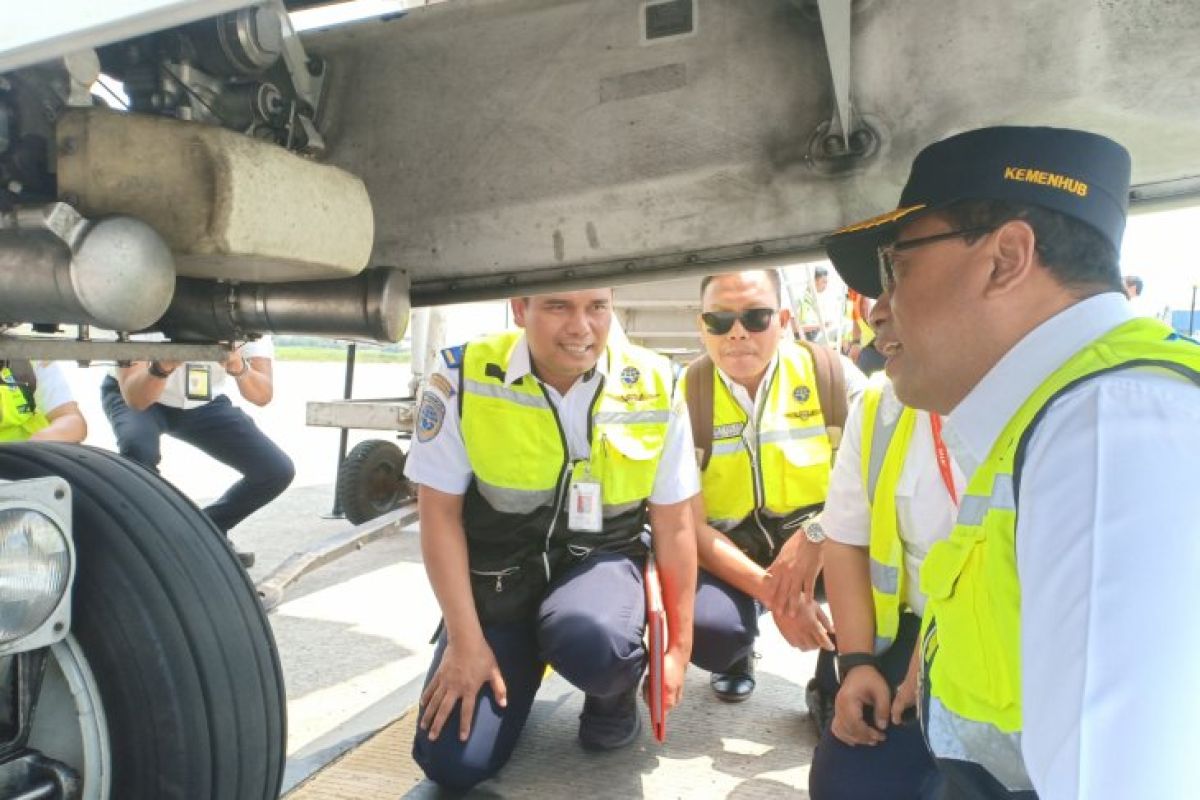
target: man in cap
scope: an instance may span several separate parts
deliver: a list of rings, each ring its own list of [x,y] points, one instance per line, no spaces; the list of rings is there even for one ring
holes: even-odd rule
[[[689,501],[699,489],[686,406],[676,400],[672,370],[665,357],[610,338],[611,288],[527,296],[511,301],[515,322],[523,329],[486,337],[446,350],[423,395],[405,475],[417,483],[423,558],[445,621],[423,693],[413,756],[431,780],[450,790],[464,791],[497,773],[509,759],[530,712],[547,664],[586,694],[578,735],[585,748],[608,751],[633,743],[641,729],[635,695],[646,664],[643,566],[647,553],[643,530],[649,521],[669,625],[663,677],[667,709],[678,703],[690,654],[697,563]]]
[[[899,400],[946,416],[943,437],[969,481],[950,537],[932,546],[921,569],[921,588],[928,598],[922,633],[924,732],[951,797],[1174,797],[1194,781],[1192,761],[1200,746],[1200,702],[1191,690],[1200,653],[1194,588],[1200,561],[1200,497],[1181,477],[1194,475],[1200,446],[1200,347],[1154,320],[1133,318],[1123,293],[1117,258],[1125,221],[1131,167],[1126,150],[1107,138],[1080,130],[998,126],[960,134],[929,146],[916,157],[896,211],[838,231],[825,242],[833,264],[850,287],[878,299],[871,316]],[[842,673],[875,668],[871,652],[842,652]]]

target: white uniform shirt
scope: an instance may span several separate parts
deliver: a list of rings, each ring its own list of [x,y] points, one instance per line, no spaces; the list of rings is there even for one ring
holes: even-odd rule
[[[947,536],[954,525],[957,509],[938,467],[929,413],[917,412],[912,438],[897,483],[895,497],[899,533],[904,552],[905,588],[903,602],[919,616],[924,613],[925,599],[919,588],[920,566],[932,545]],[[863,441],[863,405],[860,401],[851,409],[831,479],[828,497],[820,519],[823,530],[830,539],[843,544],[864,547],[870,546],[871,510],[863,482],[861,460]],[[903,407],[895,396],[891,383],[886,382],[880,404],[883,421],[890,424],[897,420]],[[961,498],[966,483],[963,473],[951,458],[952,474],[957,498]]]
[[[1046,413],[1029,442],[1019,489],[1016,541],[1021,593],[1022,752],[1041,800],[1196,797],[1196,760],[1200,748],[1200,691],[1200,494],[1196,482],[1200,460],[1200,391],[1181,376],[1133,368],[1093,378],[1061,397]],[[1131,317],[1131,308],[1122,295],[1108,292],[1076,304],[1039,326],[1007,353],[948,417],[943,435],[966,472],[984,460],[1005,423],[1039,384],[1083,345]]]
[[[42,413],[48,415],[56,409],[68,403],[74,402],[74,397],[65,373],[59,365],[53,362],[36,360],[31,362],[36,379],[36,386],[34,393],[36,409]]]
[[[448,367],[442,360],[425,390],[434,394],[444,405],[443,418],[436,433],[426,441],[414,438],[406,461],[405,474],[412,481],[446,493],[460,495],[465,493],[471,482],[473,474],[462,437],[458,412],[458,398],[447,393],[447,386],[456,394],[459,384],[459,369]],[[677,503],[692,497],[699,492],[699,479],[686,404],[676,401],[670,413],[666,439],[649,502],[663,505]],[[572,459],[586,459],[591,455],[587,435],[589,411],[601,375],[606,374],[607,358],[606,354],[599,361],[595,370],[587,376],[580,378],[564,396],[547,384],[542,384],[559,415]],[[505,378],[506,385],[511,385],[516,379],[532,374],[527,344],[522,336],[514,351]]]
[[[202,406],[221,395],[229,394],[229,382],[227,373],[222,364],[215,362],[202,362],[209,370],[209,379],[211,390],[210,400],[189,400],[186,395],[187,363],[182,364],[167,378],[162,392],[156,402],[168,407],[182,409],[192,409]],[[242,345],[241,352],[244,359],[261,358],[274,359],[274,349],[272,337],[268,335]],[[146,336],[144,341],[162,341],[166,338],[160,334]],[[110,374],[116,374],[114,369]]]

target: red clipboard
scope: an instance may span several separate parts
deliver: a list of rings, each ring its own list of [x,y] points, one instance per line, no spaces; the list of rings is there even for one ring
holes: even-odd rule
[[[666,740],[666,707],[663,675],[664,669],[664,656],[667,644],[667,619],[662,597],[662,591],[654,559],[651,555],[647,557],[644,573],[646,600],[648,667],[648,700],[652,730],[655,738],[660,743]]]

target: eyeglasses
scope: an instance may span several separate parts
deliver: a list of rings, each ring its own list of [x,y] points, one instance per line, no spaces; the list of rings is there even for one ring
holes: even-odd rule
[[[776,309],[766,308],[751,308],[739,312],[735,311],[725,311],[705,312],[700,315],[708,333],[715,335],[723,335],[728,333],[732,328],[735,322],[740,322],[743,328],[750,333],[761,333],[768,329],[776,313]]]
[[[982,226],[951,231],[938,234],[895,242],[889,245],[878,247],[877,254],[880,282],[883,292],[890,292],[896,286],[895,269],[895,254],[905,252],[926,245],[955,238],[980,235],[992,232],[995,226]]]

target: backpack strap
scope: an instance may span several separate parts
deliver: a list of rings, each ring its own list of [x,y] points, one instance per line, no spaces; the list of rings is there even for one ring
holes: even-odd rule
[[[825,422],[828,435],[834,449],[838,448],[848,413],[845,372],[840,358],[830,347],[803,340],[799,342],[807,349],[813,361],[819,402]]]
[[[686,384],[686,400],[692,429],[694,446],[699,453],[699,465],[701,470],[706,468],[711,456],[713,436],[713,394],[714,366],[712,360],[706,355],[702,355],[690,363],[685,372]]]
[[[37,384],[37,377],[31,361],[27,359],[10,359],[3,363],[9,370],[15,383],[19,386],[30,412],[36,411],[35,395]]]

